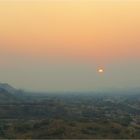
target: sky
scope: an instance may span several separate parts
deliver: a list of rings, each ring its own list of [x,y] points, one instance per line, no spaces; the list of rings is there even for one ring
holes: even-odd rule
[[[140,4],[140,0],[0,0],[0,82],[8,83],[18,88],[34,91],[93,91],[100,90],[104,91],[108,89],[125,89],[139,87],[140,85]],[[104,72],[99,74],[98,70],[99,68],[103,68]]]

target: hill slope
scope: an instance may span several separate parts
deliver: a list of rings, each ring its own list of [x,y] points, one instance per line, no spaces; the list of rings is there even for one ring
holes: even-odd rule
[[[19,99],[17,95],[18,90],[14,88],[8,84],[4,83],[0,83],[0,103],[4,103],[6,102],[10,103],[8,102],[18,101]]]

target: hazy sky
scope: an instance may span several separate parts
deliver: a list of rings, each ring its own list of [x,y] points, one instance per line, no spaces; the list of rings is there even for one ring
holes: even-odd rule
[[[140,0],[0,0],[0,81],[9,83],[18,88],[41,91],[85,91],[113,89],[128,88],[132,88],[140,86]],[[98,73],[97,71],[99,67],[104,67],[104,73]]]

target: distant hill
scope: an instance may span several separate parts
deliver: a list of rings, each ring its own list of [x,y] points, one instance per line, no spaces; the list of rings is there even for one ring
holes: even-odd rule
[[[10,85],[6,83],[0,83],[0,91],[3,90],[4,90],[10,93],[14,93],[13,94],[17,92],[17,89],[16,89]]]
[[[19,97],[17,96],[18,90],[6,83],[0,83],[0,103],[11,102],[13,102],[14,100],[14,102],[19,100]]]

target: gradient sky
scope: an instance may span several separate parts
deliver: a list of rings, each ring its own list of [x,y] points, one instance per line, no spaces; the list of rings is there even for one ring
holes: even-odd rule
[[[140,1],[136,0],[0,0],[0,77],[0,81],[8,83],[18,88],[39,91],[88,91],[112,89],[133,88],[140,86]],[[105,72],[101,74],[97,72],[99,67],[104,67]]]

